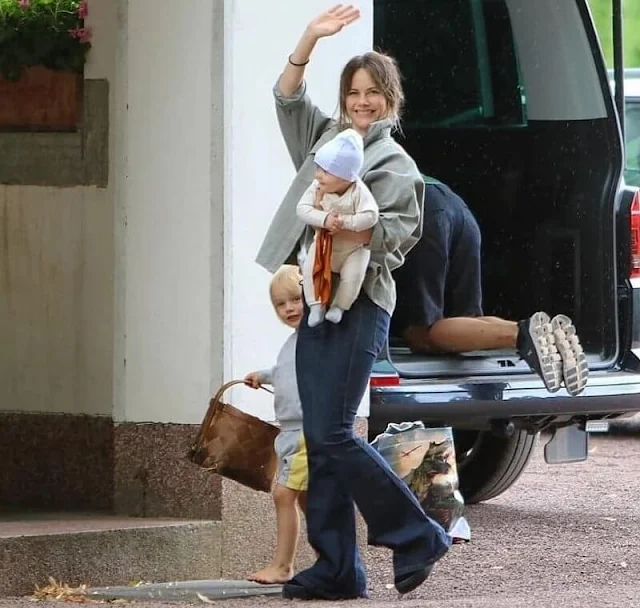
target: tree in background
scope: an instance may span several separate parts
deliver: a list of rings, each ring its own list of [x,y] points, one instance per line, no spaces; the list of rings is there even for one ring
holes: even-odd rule
[[[624,51],[625,67],[640,67],[640,0],[623,0],[624,28]],[[609,68],[613,67],[612,34],[612,0],[588,0],[598,33],[607,65]]]

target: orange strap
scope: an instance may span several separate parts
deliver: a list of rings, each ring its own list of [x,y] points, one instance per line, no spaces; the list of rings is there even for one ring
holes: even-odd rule
[[[331,272],[332,242],[332,236],[326,229],[321,229],[316,234],[314,265],[313,266],[313,282],[316,299],[324,306],[328,305],[331,295],[331,283],[332,279]]]

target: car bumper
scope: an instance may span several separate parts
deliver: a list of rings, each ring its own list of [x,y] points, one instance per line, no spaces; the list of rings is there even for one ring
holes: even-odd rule
[[[539,380],[530,377],[526,379],[502,378],[466,379],[462,382],[434,380],[404,381],[399,386],[372,388],[369,423],[372,428],[381,429],[391,422],[420,420],[464,428],[483,428],[494,420],[549,417],[568,419],[575,417],[597,418],[631,412],[640,411],[640,373],[616,371],[591,373],[586,390],[579,397],[571,397],[563,388],[555,393],[549,393]]]

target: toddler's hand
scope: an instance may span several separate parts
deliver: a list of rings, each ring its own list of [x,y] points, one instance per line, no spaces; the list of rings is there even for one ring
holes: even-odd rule
[[[259,389],[262,385],[259,378],[259,374],[257,372],[253,372],[246,375],[244,379],[244,383],[248,386],[255,389]]]

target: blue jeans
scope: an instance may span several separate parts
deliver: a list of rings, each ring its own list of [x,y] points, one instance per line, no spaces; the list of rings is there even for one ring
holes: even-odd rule
[[[443,555],[450,545],[449,537],[441,526],[427,516],[411,491],[395,474],[378,452],[354,432],[356,412],[369,380],[373,362],[385,343],[389,326],[389,315],[362,293],[338,325],[326,321],[313,329],[307,326],[307,309],[298,333],[296,360],[297,378],[303,412],[303,422],[309,462],[309,482],[306,513],[309,542],[319,555],[317,562],[310,568],[296,575],[293,582],[303,586],[317,596],[332,599],[366,595],[366,579],[356,542],[355,502],[368,525],[368,544],[388,547],[394,551],[393,563],[395,575],[400,576],[423,568]]]

